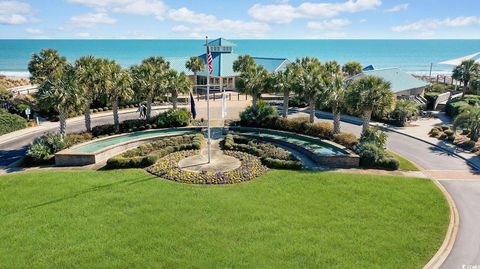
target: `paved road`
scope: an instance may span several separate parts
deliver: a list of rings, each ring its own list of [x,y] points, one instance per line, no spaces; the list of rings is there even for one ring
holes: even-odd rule
[[[31,133],[28,135],[21,136],[14,140],[11,140],[0,144],[0,167],[5,167],[11,164],[20,159],[24,156],[28,146],[35,138],[49,132],[53,132],[58,130],[58,126],[56,126],[46,130],[41,130]],[[74,121],[67,124],[67,132],[70,133],[85,131],[85,127],[83,118]],[[113,122],[113,116],[110,114],[100,117],[92,118],[92,127],[98,125],[109,124]],[[134,119],[138,118],[138,112],[120,113],[120,120]],[[160,110],[152,110],[152,113],[155,114]]]

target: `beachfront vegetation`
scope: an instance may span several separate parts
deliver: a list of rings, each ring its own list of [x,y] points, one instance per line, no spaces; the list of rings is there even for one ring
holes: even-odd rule
[[[472,141],[477,142],[479,138],[480,132],[480,106],[476,105],[464,107],[455,119],[453,125],[454,131],[458,128],[468,129],[470,138]]]
[[[365,168],[376,168],[392,170],[397,170],[399,167],[399,161],[393,156],[389,155],[385,148],[387,140],[387,135],[383,132],[375,128],[368,128],[362,135],[359,142],[355,147],[355,151],[360,157],[360,165]]]
[[[452,72],[452,78],[458,81],[464,82],[463,83],[463,93],[462,97],[469,91],[470,85],[470,84],[474,79],[480,72],[480,64],[476,63],[475,60],[471,59],[472,60],[466,60],[464,61],[459,65],[454,68]]]
[[[171,68],[167,74],[167,84],[165,93],[170,94],[171,98],[172,106],[173,109],[176,109],[177,107],[178,98],[179,94],[187,94],[191,92],[193,85],[192,81],[187,77],[184,72],[179,73]]]
[[[340,134],[341,130],[340,125],[341,116],[341,112],[345,107],[345,93],[344,80],[343,75],[341,71],[341,67],[336,61],[332,61],[325,64],[325,71],[327,75],[328,99],[328,103],[332,109],[333,118],[334,134]]]
[[[363,68],[361,64],[359,62],[355,61],[350,61],[346,63],[345,63],[343,67],[342,66],[342,71],[346,76],[351,77],[353,76],[361,73]]]
[[[248,268],[328,268],[422,268],[442,244],[449,221],[448,205],[442,194],[431,181],[411,178],[312,172],[272,171],[250,182],[226,186],[199,186],[176,183],[158,178],[138,169],[126,170],[90,171],[83,170],[30,172],[1,175],[2,202],[0,206],[0,258],[4,267],[11,268],[127,268],[186,268],[194,264],[201,268],[225,267]]]
[[[8,111],[4,109],[0,109],[0,135],[1,135],[18,130],[22,129],[27,127],[27,122],[24,118],[14,114],[9,113]]]
[[[269,88],[271,88],[273,92],[283,94],[283,107],[282,116],[287,119],[288,113],[290,93],[294,91],[294,85],[293,81],[295,77],[295,69],[292,64],[288,64],[284,70],[279,70],[272,73],[269,77]]]
[[[198,72],[205,70],[205,64],[201,58],[194,56],[196,57],[190,57],[188,61],[186,63],[185,67],[189,70],[194,73],[194,88],[196,94],[197,92],[198,77],[197,79]]]
[[[54,80],[62,74],[68,64],[67,59],[59,54],[56,50],[50,49],[42,49],[39,54],[34,53],[28,65],[28,70],[30,74],[30,82],[40,85]]]
[[[409,119],[413,117],[418,115],[420,108],[419,104],[416,103],[408,100],[397,100],[395,105],[395,109],[390,114],[391,118],[395,121],[395,125],[400,126],[402,127],[406,125]]]
[[[364,133],[368,130],[371,118],[373,112],[380,114],[391,112],[395,107],[396,98],[394,93],[390,89],[390,83],[380,78],[373,76],[366,76],[350,82],[346,94],[346,101],[351,112],[362,116],[363,122],[362,133]]]
[[[252,102],[253,108],[257,108],[257,100],[261,98],[261,94],[267,90],[268,84],[269,74],[266,69],[261,66],[256,64],[255,60],[249,55],[238,56],[238,59],[234,61],[233,66],[233,71],[241,73],[236,81],[236,87],[240,92],[248,94],[252,96]]]

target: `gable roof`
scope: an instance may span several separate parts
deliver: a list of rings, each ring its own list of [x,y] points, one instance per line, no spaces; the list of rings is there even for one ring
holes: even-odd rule
[[[416,78],[410,74],[407,73],[398,68],[387,68],[383,69],[379,69],[363,71],[362,73],[351,78],[354,79],[369,75],[379,77],[391,83],[391,90],[395,93],[401,92],[403,91],[425,87],[430,85],[426,82]]]

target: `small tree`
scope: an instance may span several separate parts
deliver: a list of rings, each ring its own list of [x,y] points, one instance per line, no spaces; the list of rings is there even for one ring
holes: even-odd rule
[[[184,72],[179,73],[172,69],[168,72],[168,78],[167,93],[171,94],[172,101],[172,105],[173,109],[177,108],[178,99],[178,95],[181,94],[189,94],[192,88],[192,83],[185,74]]]
[[[329,88],[328,101],[332,109],[334,130],[334,134],[339,134],[341,131],[340,124],[341,116],[341,112],[344,106],[345,98],[345,91],[343,79],[343,76],[340,65],[335,61],[330,61],[325,64],[325,69],[327,76],[327,87]]]
[[[408,118],[418,114],[419,110],[419,105],[411,101],[407,100],[397,100],[395,108],[392,113],[391,113],[394,119],[398,122],[400,126],[405,126],[406,122],[407,122]]]
[[[470,83],[476,76],[480,71],[480,65],[473,60],[467,60],[465,61],[464,61],[459,65],[454,68],[452,72],[452,78],[456,80],[460,81],[464,84],[462,97],[464,96],[466,92],[468,92],[470,84]]]
[[[471,141],[477,142],[479,138],[480,128],[480,106],[477,105],[473,106],[466,106],[456,117],[453,126],[455,131],[458,128],[464,128],[470,130],[470,137]]]
[[[343,73],[349,77],[356,75],[361,73],[363,69],[362,65],[359,62],[355,61],[350,61],[346,63],[345,64],[342,68]]]
[[[90,107],[95,97],[99,92],[99,85],[101,78],[101,61],[93,56],[83,56],[76,60],[75,65],[75,73],[77,80],[79,86],[83,92],[84,100],[85,101],[84,106],[85,127],[88,132],[92,131],[91,130],[91,122]]]
[[[363,121],[362,133],[368,130],[373,110],[374,112],[381,113],[386,113],[391,112],[394,108],[396,99],[395,95],[390,88],[390,83],[380,78],[373,76],[365,76],[350,83],[347,89],[346,96],[346,102],[351,110],[362,115]]]
[[[315,114],[315,105],[317,100],[322,99],[326,101],[328,97],[328,90],[326,81],[325,70],[325,66],[321,64],[317,58],[305,57],[301,59],[297,59],[293,66],[294,70],[295,76],[293,80],[297,94],[307,101],[309,105],[310,115],[309,119],[312,124],[314,122]]]
[[[30,80],[34,83],[41,84],[45,83],[50,80],[52,81],[61,75],[68,63],[65,57],[59,55],[57,51],[53,49],[42,49],[39,54],[34,53],[32,56],[28,66],[29,73],[31,74]]]
[[[292,90],[293,81],[294,73],[293,75],[294,69],[292,64],[288,64],[285,69],[274,72],[270,75],[269,87],[271,87],[274,92],[283,94],[283,109],[282,116],[286,119],[288,116],[289,101],[290,93]]]
[[[201,58],[197,57],[190,57],[188,61],[186,62],[185,67],[189,70],[194,73],[194,89],[196,94],[197,92],[197,88],[198,80],[197,78],[198,72],[205,70],[205,64],[203,60]]]
[[[74,68],[70,65],[66,65],[62,71],[57,73],[55,77],[41,84],[41,93],[38,97],[40,102],[49,104],[55,111],[59,113],[60,131],[60,135],[63,137],[66,133],[66,120],[69,113],[77,111],[82,107],[84,100],[82,90],[78,87]]]
[[[257,108],[257,101],[261,96],[262,92],[266,91],[268,84],[268,72],[261,66],[257,65],[252,57],[248,55],[244,56],[240,56],[234,63],[233,68],[235,72],[240,72],[239,80],[238,78],[237,83],[237,87],[240,92],[248,94],[252,96],[252,104],[253,108]]]

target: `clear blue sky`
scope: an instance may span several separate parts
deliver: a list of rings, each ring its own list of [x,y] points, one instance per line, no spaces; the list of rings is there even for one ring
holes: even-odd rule
[[[480,38],[480,1],[476,0],[322,0],[319,1],[245,0],[228,1],[224,0],[176,0],[27,0],[5,1],[0,0],[0,38],[76,38],[149,39],[201,38],[207,34],[212,37],[239,38],[370,38],[378,39],[389,38]]]

